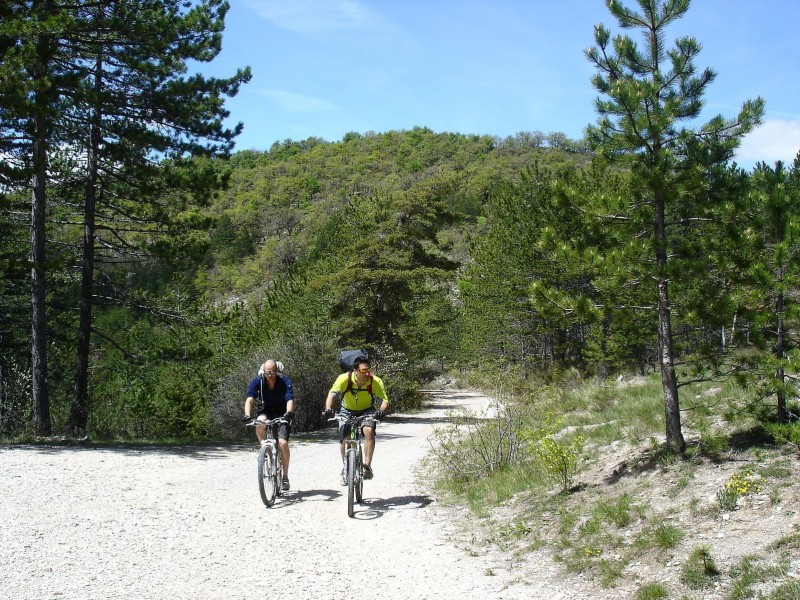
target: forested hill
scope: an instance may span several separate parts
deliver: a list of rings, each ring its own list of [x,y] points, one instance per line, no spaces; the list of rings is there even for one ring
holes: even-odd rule
[[[407,131],[392,131],[385,133],[347,134],[341,142],[330,143],[314,138],[276,143],[266,152],[247,150],[236,153],[228,163],[230,177],[227,188],[214,201],[208,213],[220,218],[211,236],[207,278],[201,290],[212,303],[259,292],[295,268],[307,268],[320,257],[309,253],[318,246],[327,221],[340,211],[365,210],[363,202],[386,211],[395,197],[415,187],[418,191],[430,185],[447,185],[447,191],[439,200],[452,217],[451,222],[437,224],[436,231],[447,231],[448,249],[443,251],[462,264],[469,252],[465,244],[455,244],[467,233],[474,231],[491,195],[508,183],[519,182],[522,175],[535,164],[557,171],[568,166],[585,165],[590,160],[584,143],[568,139],[564,134],[521,133],[509,138],[432,132],[424,127]],[[355,229],[352,237],[360,237]]]
[[[483,264],[472,257],[477,242],[491,231],[492,212],[525,191],[541,170],[553,174],[589,164],[585,143],[558,134],[524,133],[508,138],[433,132],[425,128],[349,135],[335,143],[314,139],[276,143],[268,151],[240,150],[227,159],[198,158],[188,162],[164,163],[164,177],[145,190],[120,183],[97,208],[88,408],[78,404],[78,414],[89,415],[84,429],[93,437],[215,436],[241,433],[238,423],[245,385],[267,356],[282,358],[302,397],[319,399],[337,370],[335,354],[340,347],[367,347],[389,383],[397,410],[417,403],[415,388],[434,372],[469,362],[479,349],[496,345],[496,335],[514,333],[499,327],[505,309],[480,303],[477,324],[463,319],[464,300],[458,281]],[[72,373],[78,346],[82,217],[74,209],[79,188],[56,170],[50,183],[48,301],[49,372]],[[14,218],[15,210],[25,210],[27,196],[8,196],[10,210],[2,213],[9,241],[4,247],[2,320],[9,324],[3,345],[3,433],[15,435],[29,431],[30,378],[28,290],[23,270],[28,225]],[[50,377],[47,401],[52,432],[64,432],[76,413],[76,393],[72,377]],[[318,424],[318,406],[303,402],[297,425],[307,429]],[[486,322],[482,313],[493,314],[492,335],[478,340],[462,333]],[[504,303],[514,275],[506,269],[492,286]]]
[[[734,372],[744,381],[764,381],[781,359],[770,352],[775,339],[774,280],[783,273],[784,285],[792,285],[787,273],[766,260],[781,247],[779,228],[764,215],[797,214],[784,192],[796,184],[796,169],[760,167],[750,175],[729,164],[698,161],[692,174],[667,184],[669,237],[658,242],[653,234],[654,206],[640,171],[593,157],[582,143],[559,134],[523,133],[507,139],[415,130],[348,135],[338,143],[313,139],[275,143],[268,151],[242,150],[225,159],[202,158],[167,166],[173,192],[147,201],[123,188],[98,218],[87,431],[94,438],[213,437],[242,435],[240,419],[245,387],[267,356],[283,361],[300,397],[297,429],[317,428],[324,393],[337,372],[336,353],[344,347],[366,347],[387,383],[395,411],[416,406],[418,386],[441,372],[499,371],[518,381],[570,368],[589,376],[653,370],[659,364],[659,275],[669,277],[673,344],[682,382]],[[48,229],[52,241],[48,288],[49,370],[69,374],[76,357],[80,219],[72,216],[74,190],[65,184],[52,193]],[[25,252],[26,227],[3,212],[9,239],[3,285],[3,433],[17,435],[29,430],[28,288],[13,266]],[[48,398],[54,432],[64,431],[76,404],[73,378],[53,377]],[[664,244],[670,264],[658,265],[658,244]],[[24,206],[27,197],[21,193],[9,206]]]

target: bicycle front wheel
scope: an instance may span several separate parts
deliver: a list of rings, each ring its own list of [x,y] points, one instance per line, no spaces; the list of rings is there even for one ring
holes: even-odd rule
[[[267,507],[271,507],[274,503],[277,489],[275,481],[273,448],[268,443],[261,447],[258,457],[258,474],[259,488],[262,500]]]
[[[361,447],[360,445],[356,456],[355,479],[355,501],[361,504],[363,496],[363,460]]]
[[[348,517],[354,517],[354,500],[356,485],[356,472],[357,464],[356,451],[352,448],[347,451],[346,462],[347,460],[347,473],[348,495]]]
[[[275,472],[274,483],[276,491],[278,496],[283,496],[282,486],[283,474],[283,470],[282,461],[279,448],[277,448],[275,455]]]

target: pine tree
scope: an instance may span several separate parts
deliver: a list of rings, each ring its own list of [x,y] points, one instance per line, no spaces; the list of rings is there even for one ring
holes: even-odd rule
[[[201,155],[227,155],[242,124],[230,131],[221,125],[228,112],[223,107],[224,97],[236,95],[240,85],[250,79],[249,70],[241,70],[228,79],[184,75],[189,61],[210,62],[221,50],[221,36],[228,4],[219,0],[204,0],[189,7],[177,0],[130,0],[95,3],[80,14],[83,35],[71,40],[73,66],[85,74],[72,111],[66,117],[87,150],[84,192],[84,226],[78,348],[75,369],[75,393],[67,431],[75,435],[85,430],[88,413],[88,372],[96,237],[95,224],[99,211],[104,229],[131,247],[130,217],[125,219],[127,232],[119,233],[120,197],[131,196],[125,209],[141,231],[170,228],[169,213],[159,208],[174,190],[204,198],[218,186],[214,173],[186,162],[184,158]],[[106,239],[106,247],[119,245]],[[118,183],[100,185],[101,181]]]
[[[746,268],[743,284],[748,291],[742,303],[747,325],[747,342],[767,351],[754,356],[745,354],[740,362],[739,378],[747,385],[753,385],[765,397],[774,397],[776,401],[775,417],[780,424],[788,421],[787,399],[797,396],[793,368],[800,343],[798,328],[800,324],[800,306],[796,299],[800,261],[797,242],[800,235],[800,152],[789,169],[780,161],[773,167],[759,162],[752,175],[752,191],[750,195],[749,227],[745,227],[746,239],[736,248],[739,255],[746,251]]]
[[[710,68],[698,73],[693,64],[702,47],[691,36],[678,39],[670,50],[664,41],[668,26],[685,15],[689,8],[690,0],[637,0],[639,12],[627,8],[618,0],[608,0],[608,8],[622,29],[638,29],[642,34],[642,47],[625,34],[611,38],[611,32],[600,24],[595,28],[595,45],[585,53],[597,70],[592,83],[601,95],[594,104],[599,115],[597,124],[587,129],[587,136],[593,148],[610,161],[622,160],[632,168],[635,190],[620,216],[634,222],[636,227],[649,241],[652,261],[649,275],[655,283],[655,303],[657,307],[659,361],[664,395],[667,446],[682,452],[685,446],[681,428],[670,290],[670,280],[676,273],[671,263],[672,225],[690,222],[695,204],[682,202],[689,196],[693,201],[698,197],[686,191],[702,182],[703,175],[729,160],[742,137],[760,122],[763,112],[763,100],[746,101],[738,116],[731,121],[718,116],[698,128],[682,127],[681,123],[699,118],[706,89],[716,76]]]

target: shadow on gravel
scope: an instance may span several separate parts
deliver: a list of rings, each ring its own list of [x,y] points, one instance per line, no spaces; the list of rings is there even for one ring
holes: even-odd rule
[[[377,513],[376,516],[380,516],[387,511],[394,509],[415,508],[424,508],[434,501],[432,497],[422,494],[417,494],[412,496],[395,496],[391,498],[365,498],[361,505],[368,507],[369,511]]]
[[[397,423],[400,424],[412,424],[423,425],[438,424],[446,422],[450,420],[448,416],[444,415],[440,417],[405,416],[393,416],[389,419],[383,422],[389,424]],[[379,436],[381,430],[379,426]]]
[[[337,500],[342,496],[342,492],[338,490],[326,489],[314,489],[310,490],[302,490],[285,492],[283,495],[270,510],[283,508],[303,502],[319,502],[328,502]]]
[[[58,445],[21,445],[9,446],[8,448],[18,449],[35,452],[39,454],[56,456],[82,452],[105,452],[125,454],[136,456],[145,454],[171,456],[180,456],[203,460],[210,460],[230,457],[230,452],[239,452],[256,451],[255,446],[247,444],[213,445],[215,446],[201,445],[184,446],[152,445],[104,444],[88,444],[75,445],[71,444],[60,444]]]
[[[477,396],[481,396],[482,394],[475,392],[455,392],[432,390],[420,390],[421,393],[432,398],[445,399],[450,402],[455,401],[469,399],[473,399]]]

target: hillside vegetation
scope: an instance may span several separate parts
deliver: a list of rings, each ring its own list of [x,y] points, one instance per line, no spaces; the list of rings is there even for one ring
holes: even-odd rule
[[[439,495],[470,508],[463,537],[466,547],[474,549],[493,544],[509,554],[523,583],[530,560],[532,574],[543,559],[554,559],[566,585],[585,592],[594,589],[595,597],[643,599],[794,599],[800,596],[800,479],[797,475],[798,446],[776,442],[757,419],[743,417],[743,409],[754,400],[751,393],[732,383],[700,384],[689,389],[692,407],[684,424],[688,451],[680,456],[665,451],[660,383],[654,375],[585,380],[573,371],[552,386],[542,381],[535,391],[524,385],[496,379],[457,381],[453,384],[492,387],[497,404],[489,413],[455,413],[456,426],[439,431],[433,465],[439,468]]]

